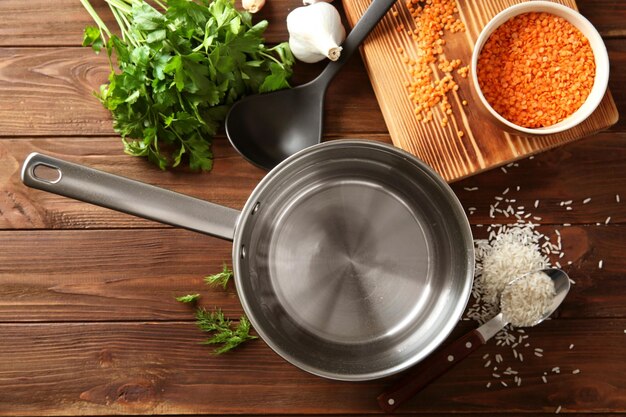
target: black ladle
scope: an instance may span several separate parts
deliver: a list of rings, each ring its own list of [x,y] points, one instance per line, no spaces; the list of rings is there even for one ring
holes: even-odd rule
[[[271,169],[283,160],[296,152],[320,142],[322,133],[323,107],[325,92],[330,82],[348,60],[371,31],[397,0],[374,0],[342,44],[341,57],[336,61],[331,61],[317,78],[305,84],[293,88],[270,93],[249,96],[235,103],[227,115],[225,125],[227,135],[233,147],[248,161],[262,168]]]

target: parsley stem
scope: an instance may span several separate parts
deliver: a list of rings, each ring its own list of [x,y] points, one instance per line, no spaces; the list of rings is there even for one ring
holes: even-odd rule
[[[127,15],[132,13],[132,7],[126,2],[118,0],[105,0],[113,10],[113,8],[117,9]]]
[[[99,16],[88,0],[80,0],[83,6],[88,12],[100,30],[104,32],[109,37],[111,36],[111,32],[109,30],[106,25]]]

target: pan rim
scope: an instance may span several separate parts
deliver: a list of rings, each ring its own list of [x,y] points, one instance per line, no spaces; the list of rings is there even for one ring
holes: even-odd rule
[[[365,139],[336,139],[311,146],[292,155],[273,168],[258,184],[250,195],[241,212],[235,231],[232,254],[234,275],[237,293],[245,314],[260,337],[275,353],[291,364],[311,374],[332,380],[347,381],[365,381],[379,379],[399,373],[415,365],[435,351],[449,335],[460,320],[470,298],[473,283],[475,258],[473,237],[469,221],[458,198],[450,186],[440,175],[424,162],[408,152],[389,144]],[[307,155],[318,153],[333,147],[355,147],[376,149],[393,153],[409,161],[436,183],[446,195],[462,230],[459,247],[465,250],[467,259],[466,274],[460,298],[455,308],[451,310],[450,317],[437,335],[416,355],[388,368],[376,371],[360,373],[343,373],[327,371],[301,362],[299,358],[284,350],[267,334],[251,312],[249,299],[255,294],[245,294],[241,272],[242,242],[245,222],[254,209],[257,202],[269,183],[280,177],[286,168]]]

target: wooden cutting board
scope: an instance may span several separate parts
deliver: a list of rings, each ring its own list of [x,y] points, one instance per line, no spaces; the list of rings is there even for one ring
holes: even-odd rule
[[[433,108],[434,120],[430,122],[418,122],[404,83],[409,81],[408,68],[397,48],[402,48],[407,56],[416,57],[419,53],[417,44],[406,31],[397,31],[399,25],[411,30],[416,27],[403,0],[399,0],[368,37],[361,49],[362,56],[391,137],[395,145],[419,157],[441,174],[445,179],[451,182],[584,137],[607,128],[618,121],[618,112],[609,90],[598,108],[583,124],[560,134],[538,137],[520,137],[504,132],[480,115],[476,102],[472,98],[470,87],[470,77],[462,78],[453,72],[455,80],[460,87],[458,91],[447,93],[453,112],[449,123],[444,129],[439,121],[442,114],[438,107]],[[444,54],[448,60],[461,59],[461,66],[469,65],[474,44],[481,30],[493,16],[508,6],[523,2],[519,0],[457,0],[458,16],[466,26],[465,31],[455,33],[445,32]],[[349,25],[353,26],[373,0],[342,0]],[[575,0],[562,0],[558,2],[576,9]],[[440,77],[444,75],[433,63],[432,70]],[[460,137],[458,131],[464,131]]]

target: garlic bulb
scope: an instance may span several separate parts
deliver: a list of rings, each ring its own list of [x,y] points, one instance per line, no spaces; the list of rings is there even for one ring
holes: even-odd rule
[[[308,63],[318,62],[326,58],[335,61],[339,58],[342,50],[340,45],[345,38],[346,33],[339,14],[335,7],[325,2],[319,2],[311,5],[295,8],[287,17],[287,26],[289,33],[289,45],[294,56],[301,61]]]
[[[265,0],[242,0],[242,7],[247,11],[251,13],[256,13],[261,10],[265,3]]]

